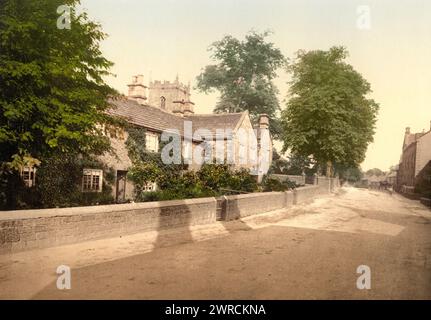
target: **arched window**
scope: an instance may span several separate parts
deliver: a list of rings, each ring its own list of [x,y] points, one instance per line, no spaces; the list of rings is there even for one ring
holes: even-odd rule
[[[161,95],[160,102],[161,109],[165,109],[166,107],[166,99],[163,95],[162,97]]]

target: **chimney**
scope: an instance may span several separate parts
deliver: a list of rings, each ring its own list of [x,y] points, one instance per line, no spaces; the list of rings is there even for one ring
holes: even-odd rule
[[[184,116],[189,116],[194,114],[194,110],[193,109],[194,103],[189,101],[186,101],[184,105]]]
[[[406,127],[405,133],[408,134],[410,134],[410,127]]]
[[[176,115],[182,117],[184,116],[184,112],[182,103],[177,101],[174,101],[174,109],[171,111]]]
[[[263,114],[259,115],[259,121],[258,119],[259,124],[259,128],[262,129],[269,129],[269,118],[267,114]]]
[[[136,101],[140,104],[143,105],[147,99],[146,94],[147,86],[144,85],[144,76],[142,75],[137,75],[132,77],[132,83],[127,86],[129,87],[128,94],[128,98]]]

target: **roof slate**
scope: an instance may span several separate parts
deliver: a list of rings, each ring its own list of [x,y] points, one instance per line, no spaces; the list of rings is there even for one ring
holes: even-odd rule
[[[146,105],[139,105],[136,101],[125,98],[118,98],[116,99],[110,99],[109,102],[112,107],[107,112],[111,115],[121,117],[130,123],[160,132],[167,130],[168,131],[173,129],[179,131],[182,136],[184,133],[184,121],[188,120],[192,122],[193,132],[198,129],[209,129],[214,135],[217,129],[231,129],[233,132],[244,115],[244,113],[208,114],[198,114],[182,117],[173,114],[152,106]]]

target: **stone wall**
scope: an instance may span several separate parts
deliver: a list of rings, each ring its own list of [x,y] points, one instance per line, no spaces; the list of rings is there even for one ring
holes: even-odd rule
[[[216,221],[216,198],[203,198],[197,199],[112,205],[87,207],[14,211],[0,212],[0,253],[14,252],[24,250],[65,244],[124,235],[147,231],[152,231],[175,227],[212,223]]]
[[[267,192],[263,193],[256,193],[237,195],[229,196],[225,196],[222,210],[221,219],[227,221],[255,214],[286,208],[293,205],[293,192]]]
[[[325,190],[324,190],[318,186],[313,185],[311,186],[307,186],[295,189],[294,194],[294,204],[301,204],[311,202],[316,196],[330,192]]]
[[[217,200],[213,198],[194,199],[99,206],[52,209],[12,211],[0,212],[0,254],[11,253],[19,251],[81,242],[91,240],[113,237],[148,231],[155,231],[170,228],[201,224],[214,223],[217,218]],[[224,196],[220,202],[220,219],[226,221],[256,214],[290,207],[295,204],[300,204],[312,201],[316,196],[326,194],[337,188],[337,179],[319,178],[319,185],[312,185],[295,189],[295,191],[258,193],[230,196]]]
[[[221,220],[225,220],[227,221],[255,214],[286,208],[296,204],[302,204],[310,202],[317,196],[327,194],[334,191],[339,188],[339,180],[334,178],[318,177],[317,181],[317,185],[311,185],[297,188],[293,191],[281,192],[254,193],[250,194],[227,196],[223,197],[221,208],[222,206]]]

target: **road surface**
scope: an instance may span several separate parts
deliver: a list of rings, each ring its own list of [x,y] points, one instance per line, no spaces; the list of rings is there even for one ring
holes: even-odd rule
[[[383,192],[345,188],[337,194],[317,199],[312,203],[274,212],[249,217],[236,221],[157,232],[153,232],[0,256],[0,298],[25,299],[252,299],[431,299],[431,211],[417,202]],[[60,264],[71,267],[71,290],[58,290],[56,284],[58,276],[55,271]],[[358,290],[357,279],[362,275],[357,273],[358,266],[369,266],[371,289]]]

